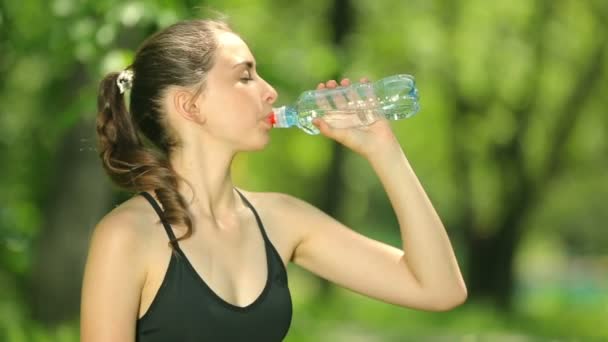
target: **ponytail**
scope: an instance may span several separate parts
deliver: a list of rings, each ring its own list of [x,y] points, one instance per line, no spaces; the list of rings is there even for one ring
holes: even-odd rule
[[[163,208],[164,219],[171,224],[180,224],[186,226],[187,230],[185,234],[175,240],[169,242],[174,249],[177,242],[192,235],[192,220],[185,201],[178,191],[178,179],[185,180],[176,174],[170,164],[166,155],[169,151],[162,152],[157,149],[145,147],[138,133],[138,128],[126,107],[123,90],[117,84],[120,74],[116,72],[111,72],[100,83],[97,102],[98,113],[96,122],[97,142],[97,149],[105,171],[113,182],[120,188],[129,192],[138,193],[142,191],[154,191]],[[158,131],[162,131],[160,127],[156,127]]]
[[[98,95],[97,103],[98,113],[96,126],[97,128],[98,148],[103,164],[107,171],[117,175],[126,174],[132,170],[133,165],[128,163],[129,158],[124,158],[142,145],[134,128],[133,121],[125,104],[124,96],[120,91],[117,85],[119,73],[113,72],[107,75],[101,82]],[[134,190],[133,185],[122,180],[116,179],[121,187],[124,187],[129,190]]]

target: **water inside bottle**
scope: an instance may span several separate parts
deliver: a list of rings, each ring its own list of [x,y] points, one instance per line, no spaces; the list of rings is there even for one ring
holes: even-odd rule
[[[378,119],[377,113],[376,115],[373,110],[367,109],[359,110],[331,110],[327,111],[323,118],[331,127],[338,128],[343,128],[363,126],[368,125],[372,123]]]

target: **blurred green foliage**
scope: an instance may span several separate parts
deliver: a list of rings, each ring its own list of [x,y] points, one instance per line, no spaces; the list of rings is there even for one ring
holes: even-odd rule
[[[515,286],[514,311],[506,313],[470,293],[473,301],[449,313],[424,313],[394,307],[339,290],[333,293],[330,302],[315,301],[319,285],[315,278],[294,267],[289,272],[296,310],[288,341],[380,341],[423,340],[422,335],[461,341],[501,340],[532,341],[553,337],[608,338],[608,330],[599,319],[608,315],[607,244],[605,203],[608,198],[608,117],[605,112],[608,87],[606,43],[608,3],[600,0],[512,1],[352,1],[354,24],[339,48],[332,40],[334,25],[329,14],[340,2],[315,0],[292,2],[271,0],[177,1],[122,1],[34,0],[0,2],[0,161],[0,175],[0,341],[78,341],[77,317],[57,323],[34,319],[31,280],[43,233],[48,230],[49,214],[63,185],[56,182],[70,164],[59,156],[67,135],[80,123],[94,121],[97,83],[105,73],[127,67],[138,44],[149,34],[180,19],[205,16],[207,6],[227,13],[233,25],[249,44],[257,60],[260,74],[279,90],[279,103],[289,103],[302,91],[339,74],[354,80],[364,76],[374,79],[397,73],[415,74],[422,98],[422,113],[393,126],[417,174],[448,228],[464,272],[476,261],[467,259],[467,232],[475,236],[491,236],[505,220],[504,208],[519,200],[517,189],[530,190],[514,259]],[[331,141],[296,131],[274,130],[270,146],[263,152],[240,155],[234,165],[234,181],[250,190],[287,192],[313,202],[326,191],[313,185],[321,184],[335,151]],[[394,245],[400,245],[396,221],[384,192],[370,167],[358,156],[348,153],[339,171],[345,189],[336,217],[361,232]],[[72,146],[81,156],[95,154],[93,130],[78,131],[79,143]],[[107,181],[91,177],[90,184]],[[86,238],[74,242],[86,247]],[[62,220],[69,229],[69,217]]]

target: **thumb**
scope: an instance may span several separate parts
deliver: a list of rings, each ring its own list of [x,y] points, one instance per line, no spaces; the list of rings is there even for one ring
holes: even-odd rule
[[[333,137],[333,128],[328,125],[325,121],[319,118],[315,118],[312,123],[319,129],[322,134],[329,137]]]

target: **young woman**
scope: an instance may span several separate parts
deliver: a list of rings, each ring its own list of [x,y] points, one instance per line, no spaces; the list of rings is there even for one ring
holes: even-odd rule
[[[341,143],[367,159],[380,178],[397,216],[403,243],[402,250],[360,235],[311,205],[286,194],[249,192],[234,186],[229,172],[236,153],[263,149],[269,142],[269,116],[278,93],[256,71],[256,61],[245,42],[221,20],[193,20],[175,24],[148,38],[138,50],[131,66],[120,73],[110,73],[101,82],[98,99],[98,147],[104,168],[115,184],[135,195],[104,216],[94,229],[84,275],[81,312],[81,338],[83,342],[121,341],[280,341],[286,336],[291,320],[292,308],[285,266],[291,261],[341,286],[388,303],[425,310],[447,310],[465,302],[466,288],[446,232],[387,122],[379,121],[366,128],[332,129],[322,119],[314,121],[322,134]],[[317,86],[333,88],[339,85],[332,80]],[[129,110],[123,97],[130,90]],[[350,84],[346,78],[340,85]]]

